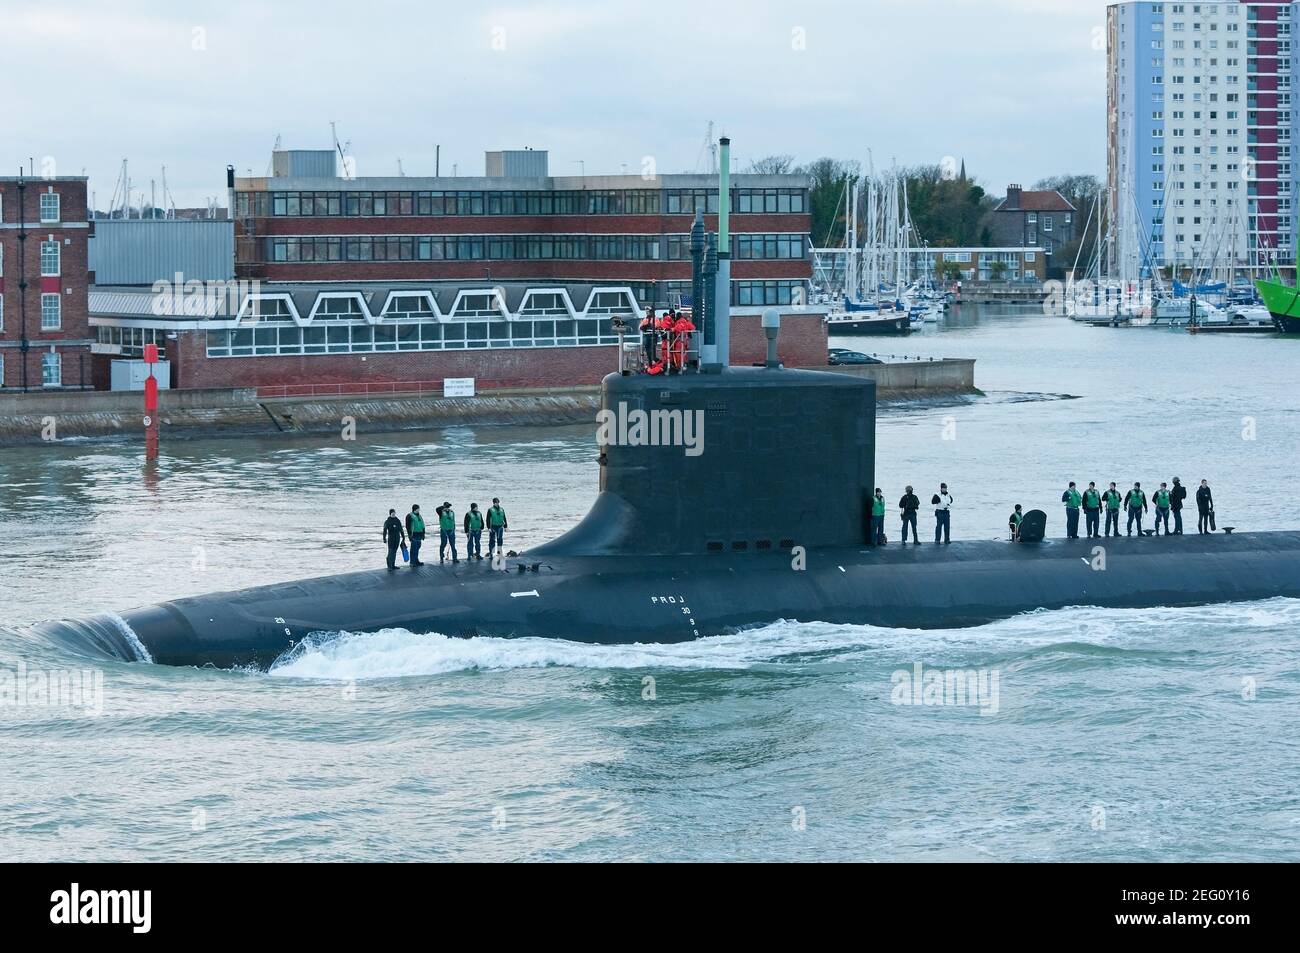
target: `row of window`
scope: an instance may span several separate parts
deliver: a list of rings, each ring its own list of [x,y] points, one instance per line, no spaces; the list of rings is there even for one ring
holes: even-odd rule
[[[39,220],[41,224],[54,224],[61,222],[61,203],[60,196],[57,192],[48,191],[39,193]],[[3,193],[0,193],[0,222],[4,221]]]
[[[157,345],[159,360],[166,360],[166,342],[168,332],[162,329],[100,326],[96,328],[98,343],[119,346],[123,357],[142,357],[145,344],[153,344]]]
[[[504,321],[498,295],[489,292],[462,295],[450,316],[453,320],[478,317]],[[358,320],[366,318],[366,312],[356,296],[322,298],[311,313],[313,321]],[[399,295],[393,297],[381,316],[385,321],[428,320],[435,310],[424,295]],[[527,296],[526,307],[518,316],[525,318],[553,316],[572,317],[561,294],[534,291]],[[629,310],[628,298],[620,291],[598,291],[584,309],[584,318],[625,313]],[[281,297],[252,299],[249,312],[243,315],[265,321],[289,322],[294,317],[287,301]]]
[[[689,236],[668,236],[666,242],[659,236],[629,235],[521,235],[513,236],[312,236],[275,237],[266,239],[268,262],[483,260],[661,260],[665,249],[669,260],[689,259]],[[777,234],[732,235],[732,256],[738,259],[802,259],[806,257],[805,236]]]
[[[235,197],[238,217],[316,217],[486,215],[688,214],[697,211],[718,212],[717,190],[699,189],[629,189],[625,190],[513,191],[347,191],[241,192]],[[800,214],[807,211],[807,190],[782,188],[756,189],[732,189],[732,209],[738,214]]]
[[[268,326],[207,332],[207,357],[230,357],[414,351],[587,346],[618,343],[610,318],[596,319],[481,321],[441,323],[434,322],[375,325],[353,322],[301,328],[294,326]]]
[[[61,329],[61,314],[62,296],[57,293],[41,293],[40,298],[40,331],[56,331]],[[0,332],[4,332],[5,326],[4,298],[0,294]]]
[[[767,279],[763,280],[732,280],[731,285],[731,305],[743,306],[789,305],[806,303],[808,299],[807,281],[798,279]],[[620,283],[628,286],[642,305],[654,304],[661,307],[688,300],[691,294],[691,281],[663,281],[659,282],[629,281]]]
[[[60,243],[56,240],[49,240],[40,242],[40,274],[44,277],[58,277],[61,272],[61,250]],[[0,277],[4,276],[4,247],[0,245]]]
[[[42,387],[60,387],[62,383],[62,354],[46,352],[41,354],[42,382]],[[0,388],[5,385],[5,354],[0,351]]]

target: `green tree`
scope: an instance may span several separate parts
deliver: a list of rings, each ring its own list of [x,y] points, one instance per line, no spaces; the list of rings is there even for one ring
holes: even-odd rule
[[[860,174],[860,165],[856,162],[823,157],[795,170],[810,176],[809,209],[812,219],[812,240],[815,247],[840,247],[843,243],[851,180]]]
[[[947,177],[942,167],[935,165],[913,167],[904,171],[909,209],[917,235],[923,240],[936,247],[967,247],[979,244],[981,226],[994,205],[982,187],[968,179]]]

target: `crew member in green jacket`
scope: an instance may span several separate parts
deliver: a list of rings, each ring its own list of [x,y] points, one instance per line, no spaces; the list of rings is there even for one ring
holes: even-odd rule
[[[1100,538],[1100,525],[1101,495],[1097,489],[1095,482],[1090,482],[1082,497],[1082,506],[1085,518],[1085,531],[1088,538]]]
[[[1070,481],[1067,490],[1063,494],[1061,500],[1066,505],[1067,527],[1067,539],[1078,539],[1079,516],[1081,501],[1081,495],[1077,490],[1075,481]]]
[[[1142,536],[1142,518],[1148,507],[1147,498],[1138,481],[1126,495],[1125,506],[1128,513],[1127,528],[1127,535],[1132,537],[1135,521],[1139,536]]]
[[[884,525],[886,509],[886,502],[881,488],[877,487],[871,504],[872,528],[872,538],[874,545],[885,545],[885,538]]]
[[[1023,520],[1022,504],[1015,504],[1014,509],[1008,519],[1009,537],[1011,541],[1019,541],[1020,526]]]
[[[494,549],[501,549],[504,554],[503,533],[508,525],[504,510],[500,505],[499,498],[493,498],[492,504],[487,513],[487,525],[489,533],[489,558],[493,555]]]
[[[470,509],[464,516],[464,529],[467,540],[467,559],[482,559],[481,550],[481,536],[484,523],[482,514],[478,509],[478,503],[471,503]]]
[[[450,502],[445,502],[435,510],[438,516],[441,536],[440,547],[440,561],[445,561],[447,548],[450,547],[453,563],[458,562],[458,555],[456,546],[455,521],[455,516]]]
[[[1107,491],[1101,495],[1105,506],[1106,513],[1105,524],[1105,535],[1108,537],[1112,535],[1111,531],[1113,526],[1115,536],[1118,536],[1119,513],[1122,507],[1123,497],[1118,491],[1115,483],[1111,482]]]
[[[1155,535],[1160,535],[1160,528],[1163,522],[1165,534],[1170,535],[1170,517],[1171,495],[1165,482],[1161,482],[1160,487],[1153,495],[1153,502],[1155,506]]]
[[[410,564],[413,569],[424,564],[419,557],[422,543],[425,538],[425,525],[418,505],[412,505],[410,513],[406,516],[405,523],[406,531],[411,543],[410,556]]]

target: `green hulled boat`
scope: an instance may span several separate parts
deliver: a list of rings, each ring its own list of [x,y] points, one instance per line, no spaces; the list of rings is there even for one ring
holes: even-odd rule
[[[1285,333],[1300,334],[1300,288],[1284,285],[1277,280],[1260,280],[1254,283],[1277,328]]]

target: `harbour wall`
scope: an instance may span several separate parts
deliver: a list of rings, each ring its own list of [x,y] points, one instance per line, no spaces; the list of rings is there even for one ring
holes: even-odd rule
[[[600,399],[598,386],[585,385],[562,388],[496,389],[474,397],[445,397],[426,393],[292,397],[260,397],[257,388],[220,388],[159,391],[160,439],[237,436],[271,436],[284,433],[337,433],[351,422],[362,433],[431,429],[459,425],[531,425],[548,426],[593,423]],[[142,392],[69,392],[43,391],[24,394],[0,394],[0,446],[30,445],[73,439],[144,439]],[[962,359],[912,362],[818,369],[874,379],[881,397],[939,395],[974,391],[974,361]]]
[[[919,396],[974,392],[974,359],[940,359],[942,360],[889,363],[866,365],[848,365],[832,366],[825,369],[833,372],[876,380],[878,396]]]

